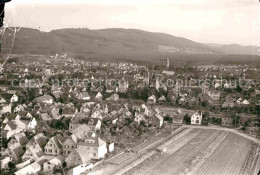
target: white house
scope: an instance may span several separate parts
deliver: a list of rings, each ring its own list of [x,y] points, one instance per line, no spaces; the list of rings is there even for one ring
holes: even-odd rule
[[[101,129],[101,124],[102,124],[100,119],[98,118],[92,118],[88,121],[88,125],[92,130],[97,131]]]
[[[142,104],[140,110],[140,112],[142,112],[147,116],[149,116],[149,111],[146,105],[144,104]]]
[[[18,96],[15,94],[14,93],[10,100],[12,102],[10,103],[18,102]]]
[[[241,104],[243,99],[242,98],[238,98],[240,99],[237,99],[236,103],[239,104]]]
[[[222,85],[218,82],[216,82],[214,86],[216,88],[218,88]]]
[[[93,163],[85,163],[87,164],[82,164],[74,168],[73,169],[73,175],[80,175],[82,173],[87,172],[85,171],[89,170],[93,168]]]
[[[227,82],[224,84],[224,88],[230,88],[230,86]]]
[[[14,173],[17,175],[33,174],[36,174],[41,171],[41,166],[42,166],[40,162],[35,162],[21,169]]]
[[[92,134],[92,132],[88,132],[84,140],[79,142],[77,145],[77,149],[83,150],[87,153],[89,157],[95,159],[99,159],[104,158],[107,153],[107,143],[103,140],[97,136],[95,135],[97,134]]]
[[[156,99],[155,95],[153,95],[149,97],[147,101],[148,104],[155,104],[156,103]]]
[[[58,157],[55,157],[52,159],[48,161],[43,164],[43,172],[53,172],[53,171],[56,166],[60,166],[61,167],[64,161],[64,157],[60,155],[56,156]]]
[[[102,100],[103,97],[101,93],[99,91],[95,97],[96,100]]]
[[[202,112],[198,111],[196,111],[191,117],[191,124],[196,125],[201,125],[202,119]]]
[[[163,102],[167,101],[166,100],[166,98],[163,94],[158,100],[158,101]]]
[[[85,100],[90,100],[90,94],[89,96],[88,92],[83,92],[85,91],[81,92],[78,96],[78,99]]]
[[[28,130],[35,130],[36,126],[37,126],[37,122],[35,118],[31,118],[33,119],[28,123]]]
[[[39,148],[37,148],[33,146],[32,146],[28,148],[27,148],[23,156],[22,155],[22,160],[24,161],[28,160],[32,160],[36,161],[38,159],[42,156],[44,155],[43,151],[38,149]]]
[[[2,114],[7,113],[11,113],[12,112],[11,109],[12,105],[10,104],[6,105],[5,105],[1,107],[0,108],[0,113]]]
[[[14,108],[14,113],[17,113],[21,111],[24,111],[24,106],[20,104]]]
[[[35,102],[38,103],[53,104],[54,100],[53,97],[52,97],[49,95],[43,95],[45,96],[41,96],[34,99]]]
[[[242,102],[242,104],[247,105],[251,104],[250,103],[248,100],[244,99]]]
[[[18,113],[15,119],[18,120],[20,120],[24,118],[29,119],[33,118],[32,117],[32,114],[30,112],[24,111],[22,111]]]

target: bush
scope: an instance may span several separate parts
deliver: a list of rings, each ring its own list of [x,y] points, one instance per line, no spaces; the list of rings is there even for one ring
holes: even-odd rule
[[[63,162],[62,166],[64,169],[67,165],[67,163],[65,162]]]
[[[16,166],[15,165],[13,162],[8,162],[8,165],[9,169],[13,170],[13,168],[14,170]]]
[[[185,114],[183,121],[187,122],[185,123],[187,124],[191,124],[191,117],[187,114]]]

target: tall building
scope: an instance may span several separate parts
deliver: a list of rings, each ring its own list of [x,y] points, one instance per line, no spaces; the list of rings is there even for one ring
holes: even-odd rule
[[[170,65],[168,57],[167,58],[167,63],[166,68],[169,68]]]

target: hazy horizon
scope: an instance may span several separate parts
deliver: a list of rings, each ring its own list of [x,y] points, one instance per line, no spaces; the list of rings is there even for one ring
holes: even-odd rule
[[[162,1],[158,0],[97,0],[39,0],[35,1],[31,0],[24,0],[22,1],[12,1],[6,4],[6,14],[5,25],[38,29],[42,31],[48,31],[66,28],[87,28],[92,30],[99,29],[113,28],[136,29],[152,32],[165,33],[179,37],[183,37],[201,43],[228,44],[237,44],[249,46],[250,45],[260,46],[260,5],[258,0],[227,0],[223,1],[203,0],[196,0],[192,1],[184,0],[176,0],[173,2],[166,0]]]

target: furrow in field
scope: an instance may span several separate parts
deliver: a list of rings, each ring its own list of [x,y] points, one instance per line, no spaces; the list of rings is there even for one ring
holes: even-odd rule
[[[186,144],[189,144],[190,148],[189,153],[181,158],[180,160],[175,160],[174,154],[172,157],[174,159],[170,159],[172,163],[172,167],[168,172],[167,174],[173,173],[174,174],[180,174],[191,171],[195,165],[194,166],[194,161],[197,157],[199,153],[205,150],[215,139],[217,137],[221,134],[221,131],[214,131],[210,130],[202,133],[195,138],[197,139],[193,139],[189,142]]]
[[[164,165],[168,157],[172,155],[173,153],[178,152],[178,150],[188,143],[191,140],[195,138],[200,134],[202,133],[202,130],[197,129],[193,129],[187,134],[185,136],[178,139],[172,143],[167,145],[167,151],[160,156],[160,157],[149,162],[149,165],[145,166],[143,166],[139,171],[132,173],[135,174],[157,174],[156,170],[157,168],[162,166],[163,163]]]
[[[250,145],[249,147],[247,146],[251,143],[250,142],[249,140],[239,136],[235,134],[230,133],[226,139],[223,142],[216,150],[205,162],[199,169],[195,174],[200,175],[206,175],[210,174],[215,175],[226,175],[224,174],[230,175],[234,174],[235,175],[239,174],[247,157],[247,155],[250,149]]]
[[[212,137],[201,144],[196,151],[194,151],[193,157],[187,160],[190,163],[185,165],[185,170],[180,172],[179,174],[194,174],[199,168],[207,159],[217,148],[223,141],[227,136],[228,134],[228,132],[223,132],[219,131],[217,135],[212,135]]]

